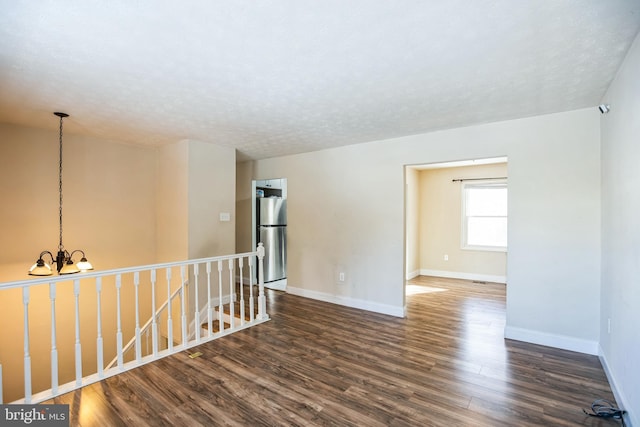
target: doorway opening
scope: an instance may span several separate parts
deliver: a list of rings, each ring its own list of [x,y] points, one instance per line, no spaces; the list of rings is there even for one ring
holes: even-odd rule
[[[252,180],[252,245],[255,249],[259,242],[263,244],[265,254],[263,262],[265,287],[272,289],[285,291],[287,284],[287,178],[275,178],[274,179]],[[257,281],[258,268],[254,272]]]
[[[507,157],[489,158],[405,166],[405,282],[420,276],[429,276],[485,282],[506,283],[507,279],[508,169]],[[405,289],[405,298],[409,290]]]

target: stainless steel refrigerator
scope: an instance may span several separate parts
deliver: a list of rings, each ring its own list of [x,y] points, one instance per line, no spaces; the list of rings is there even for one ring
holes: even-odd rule
[[[257,229],[258,242],[262,242],[265,248],[264,267],[264,279],[265,283],[281,280],[286,278],[286,226],[287,222],[286,209],[286,200],[280,197],[262,197],[257,199]]]

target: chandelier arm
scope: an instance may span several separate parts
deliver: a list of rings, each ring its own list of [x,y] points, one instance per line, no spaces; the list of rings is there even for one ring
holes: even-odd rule
[[[86,257],[84,251],[79,249],[75,249],[77,250],[74,250],[70,253],[69,258],[73,258],[74,254],[79,252],[80,253],[82,254],[82,258],[84,258]]]
[[[39,256],[39,259],[43,259],[43,256],[48,254],[51,260],[52,265],[55,261],[55,260],[52,253],[49,251],[42,251]]]

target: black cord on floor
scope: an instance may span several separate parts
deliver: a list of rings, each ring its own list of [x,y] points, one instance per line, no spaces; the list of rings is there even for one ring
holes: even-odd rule
[[[621,427],[625,427],[625,423],[623,415],[627,412],[616,407],[612,402],[604,399],[597,399],[592,403],[591,408],[591,412],[587,412],[584,408],[583,411],[584,413],[590,416],[604,418],[620,419],[621,423]]]

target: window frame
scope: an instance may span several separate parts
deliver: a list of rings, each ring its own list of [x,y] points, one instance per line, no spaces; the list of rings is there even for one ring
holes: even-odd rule
[[[490,187],[494,186],[499,188],[503,188],[507,189],[507,198],[508,196],[508,187],[506,179],[502,179],[498,180],[475,180],[472,182],[462,183],[461,189],[461,196],[462,200],[461,207],[461,249],[466,250],[498,252],[508,252],[508,228],[507,231],[507,245],[503,246],[479,245],[471,245],[467,244],[468,238],[468,220],[469,216],[466,215],[467,201],[466,192],[468,188],[479,187]],[[485,217],[506,218],[508,224],[508,206],[506,216],[483,216]],[[476,216],[477,219],[482,217]]]

